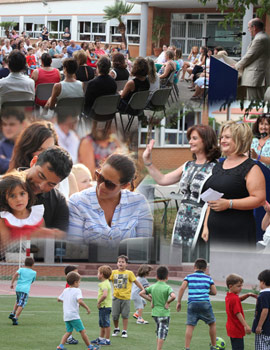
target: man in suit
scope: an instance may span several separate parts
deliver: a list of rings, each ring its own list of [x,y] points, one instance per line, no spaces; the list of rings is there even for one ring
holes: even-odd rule
[[[264,94],[266,89],[270,84],[270,39],[268,35],[263,31],[264,27],[264,24],[262,20],[257,18],[251,20],[248,24],[248,28],[250,32],[253,39],[249,46],[247,51],[243,58],[234,66],[240,72],[242,72],[242,76],[241,85],[246,87],[246,99],[252,101],[259,101],[263,100]]]

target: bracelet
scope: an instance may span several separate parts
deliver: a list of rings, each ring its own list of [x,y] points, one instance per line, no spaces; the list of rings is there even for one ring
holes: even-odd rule
[[[260,154],[257,158],[257,162],[258,161],[261,159],[261,155]]]
[[[145,166],[148,167],[152,165],[152,162],[148,163],[144,163]]]
[[[233,200],[229,200],[229,208],[227,209],[232,209],[233,207]]]

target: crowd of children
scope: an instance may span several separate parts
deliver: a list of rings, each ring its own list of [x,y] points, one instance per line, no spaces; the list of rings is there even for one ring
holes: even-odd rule
[[[99,287],[98,291],[97,306],[99,310],[99,321],[100,333],[99,337],[90,342],[79,314],[79,306],[84,307],[89,315],[90,310],[83,300],[82,293],[79,287],[81,278],[76,266],[66,266],[65,271],[67,282],[66,287],[57,300],[63,303],[63,314],[66,330],[57,349],[63,350],[65,344],[75,344],[79,342],[72,337],[73,328],[80,333],[82,338],[88,349],[93,350],[99,349],[101,345],[111,345],[110,334],[111,334],[110,319],[111,313],[114,324],[113,336],[121,335],[124,339],[128,337],[127,331],[131,297],[134,302],[135,311],[133,315],[137,320],[137,324],[148,324],[141,316],[145,305],[144,299],[151,301],[152,316],[156,324],[157,350],[161,350],[169,331],[170,315],[170,304],[175,300],[176,296],[173,290],[167,283],[169,272],[167,267],[161,266],[157,267],[156,276],[157,282],[149,286],[147,279],[146,279],[153,267],[144,264],[139,267],[137,279],[132,271],[127,270],[128,256],[120,255],[117,260],[117,270],[112,270],[110,266],[104,265],[98,268]],[[225,300],[227,319],[226,328],[227,334],[230,338],[232,350],[244,350],[244,336],[251,333],[255,333],[255,350],[269,350],[270,342],[270,270],[264,270],[259,274],[260,294],[249,293],[239,296],[243,286],[243,278],[236,274],[227,275],[226,282],[228,290]],[[210,343],[210,350],[220,349],[216,344],[216,322],[209,296],[217,293],[214,282],[210,276],[206,274],[207,262],[200,258],[195,261],[193,273],[185,277],[178,293],[176,311],[180,312],[182,298],[186,289],[188,288],[188,301],[185,340],[185,350],[190,350],[190,346],[194,329],[198,321],[202,319],[209,327]],[[18,278],[16,289],[16,300],[13,310],[8,317],[12,320],[13,325],[18,325],[18,319],[26,304],[31,285],[36,277],[36,273],[32,268],[35,260],[28,256],[25,261],[25,267],[19,269],[12,277],[11,288],[14,288],[14,281]],[[241,302],[249,297],[257,298],[254,321],[251,329],[246,322]],[[120,315],[122,316],[123,328],[121,333],[119,326]],[[110,281],[112,281],[114,289],[112,294]]]

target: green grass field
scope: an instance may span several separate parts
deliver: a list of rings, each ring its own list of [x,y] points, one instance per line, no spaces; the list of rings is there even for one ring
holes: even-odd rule
[[[16,297],[6,296],[0,296],[0,308],[1,350],[44,350],[55,349],[65,331],[65,328],[62,316],[62,304],[57,302],[55,298],[38,298],[30,297],[27,305],[20,318],[18,326],[13,326],[11,320],[8,319],[9,312],[11,311]],[[151,310],[148,303],[143,316],[149,321],[149,325],[137,325],[135,320],[131,317],[129,321],[128,334],[128,338],[124,339],[120,337],[111,338],[112,345],[108,348],[120,350],[156,349],[155,324],[151,317]],[[176,301],[171,306],[171,320],[169,334],[164,346],[164,350],[168,349],[172,350],[176,349],[181,350],[184,346],[184,337],[186,317],[186,303],[183,304],[183,310],[179,313],[175,312]],[[91,310],[91,314],[87,315],[84,309],[80,309],[81,318],[86,328],[90,340],[95,339],[99,335],[98,320],[98,312],[96,306],[96,301],[92,299],[84,299]],[[195,330],[191,345],[191,350],[209,350],[209,343],[208,326],[200,321]],[[226,318],[224,302],[214,302],[212,303],[217,321],[217,335],[223,338],[227,342],[226,350],[231,349],[229,338],[227,337],[225,328]],[[243,304],[246,320],[251,326],[254,313],[254,305]],[[67,349],[72,350],[86,349],[85,345],[81,339],[79,334],[74,331],[74,337],[79,340],[79,345],[66,345]],[[245,350],[254,350],[254,335],[245,336]]]

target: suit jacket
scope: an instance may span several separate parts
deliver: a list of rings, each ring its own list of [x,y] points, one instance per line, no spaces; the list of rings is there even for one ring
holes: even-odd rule
[[[246,53],[242,59],[235,66],[238,71],[242,71],[242,80],[241,85],[243,86],[254,87],[269,86],[270,82],[270,39],[268,35],[263,32],[258,32],[250,44]]]

